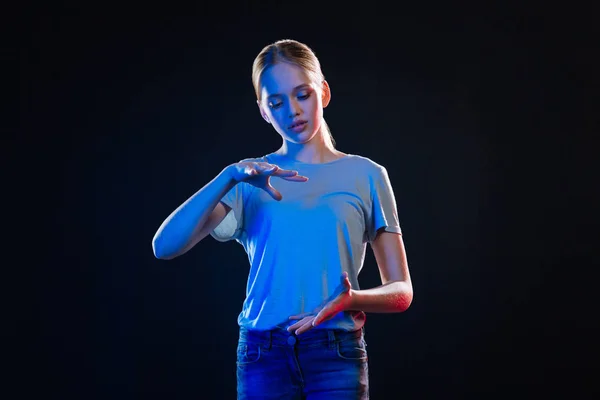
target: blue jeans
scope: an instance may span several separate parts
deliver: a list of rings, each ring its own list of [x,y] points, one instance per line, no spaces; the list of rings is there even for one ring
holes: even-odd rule
[[[281,328],[268,331],[258,331],[241,328],[237,350],[237,386],[238,400],[298,399],[315,400],[319,399],[336,400],[369,399],[368,361],[363,329],[352,332],[338,330],[312,329],[298,336]]]

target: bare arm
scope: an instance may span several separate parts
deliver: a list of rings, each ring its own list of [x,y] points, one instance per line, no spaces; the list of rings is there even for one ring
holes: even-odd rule
[[[306,182],[308,178],[297,174],[297,171],[282,169],[273,164],[253,161],[244,161],[227,166],[223,171],[169,215],[157,231],[152,242],[155,257],[162,259],[171,259],[185,253],[206,236],[222,221],[230,210],[230,207],[220,202],[223,196],[229,192],[238,182],[244,181],[269,193],[275,200],[280,201],[283,195],[270,184],[271,176],[295,182]]]
[[[381,230],[371,245],[381,275],[382,285],[374,288],[363,290],[352,290],[352,304],[350,308],[369,312],[384,313],[405,312],[409,307],[413,298],[413,290],[408,265],[407,257],[402,235]]]
[[[237,184],[231,173],[231,166],[227,166],[216,177],[188,199],[169,215],[158,229],[152,241],[153,251],[156,258],[169,260],[185,253],[201,240],[224,219],[231,208],[220,203],[223,196]]]
[[[341,283],[324,306],[320,306],[311,312],[290,316],[290,320],[300,320],[287,328],[288,332],[295,331],[296,335],[301,334],[330,319],[340,312],[350,310],[377,313],[395,313],[407,311],[413,299],[413,291],[404,244],[401,234],[380,230],[371,245],[380,271],[382,285],[374,288],[361,290],[352,289],[347,272],[342,273]]]

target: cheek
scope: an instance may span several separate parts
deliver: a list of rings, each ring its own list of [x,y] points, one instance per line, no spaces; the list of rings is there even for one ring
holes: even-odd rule
[[[310,105],[312,110],[317,114],[321,112],[322,106],[322,102],[320,98],[320,97],[315,96],[312,100]]]
[[[272,126],[278,130],[284,129],[283,128],[283,123],[281,115],[275,114],[271,113],[273,114],[270,114],[270,119]]]
[[[279,113],[273,113],[273,112],[269,115],[272,122],[273,123],[275,124],[279,124],[281,119],[281,115],[277,114]]]
[[[278,122],[280,119],[280,115],[274,110],[268,110],[270,111],[266,114],[272,124],[278,124]]]

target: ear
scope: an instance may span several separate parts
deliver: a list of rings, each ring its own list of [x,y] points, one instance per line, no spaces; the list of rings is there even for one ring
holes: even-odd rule
[[[266,122],[270,124],[270,121],[268,117],[264,111],[260,103],[260,100],[257,100],[257,104],[262,117]]]
[[[322,83],[322,104],[323,108],[327,107],[331,99],[331,90],[329,85],[327,81],[325,79]]]

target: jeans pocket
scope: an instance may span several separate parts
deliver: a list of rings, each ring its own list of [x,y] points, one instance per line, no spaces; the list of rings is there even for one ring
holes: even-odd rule
[[[344,340],[337,342],[337,353],[338,357],[343,359],[350,360],[360,360],[362,361],[367,360],[368,356],[367,355],[366,344],[363,338],[358,338],[356,339],[350,339]]]
[[[237,349],[237,365],[243,365],[250,364],[259,361],[261,354],[261,349],[259,344],[250,342],[239,342]]]

